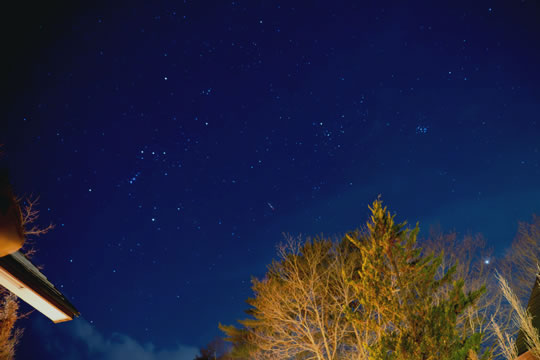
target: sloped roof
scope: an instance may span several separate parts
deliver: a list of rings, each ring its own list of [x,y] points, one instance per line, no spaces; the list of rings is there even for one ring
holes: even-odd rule
[[[79,311],[71,304],[61,292],[57,290],[54,286],[23,254],[18,251],[0,258],[0,267],[1,267],[19,281],[53,305],[72,319],[80,315]]]

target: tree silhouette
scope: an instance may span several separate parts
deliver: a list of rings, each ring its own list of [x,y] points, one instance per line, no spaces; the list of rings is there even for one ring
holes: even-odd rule
[[[194,360],[228,360],[232,359],[229,354],[229,347],[221,337],[216,337],[208,344],[204,347],[200,349],[200,355],[196,356]]]

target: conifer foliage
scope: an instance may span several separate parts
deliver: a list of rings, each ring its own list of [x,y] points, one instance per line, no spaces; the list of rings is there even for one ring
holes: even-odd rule
[[[200,349],[200,354],[196,356],[194,360],[229,360],[233,359],[229,355],[229,347],[222,338],[216,337],[209,343],[204,347]]]
[[[406,229],[406,223],[396,224],[393,217],[380,200],[376,200],[370,208],[371,218],[367,225],[367,230],[363,235],[359,231],[345,236],[360,249],[362,261],[356,279],[351,281],[356,293],[357,300],[360,305],[357,311],[350,311],[349,316],[357,328],[362,329],[368,345],[369,359],[428,360],[457,360],[477,357],[482,335],[458,326],[457,319],[469,307],[474,305],[484,291],[483,288],[467,294],[463,292],[464,279],[454,279],[455,266],[441,276],[437,276],[442,260],[442,255],[436,256],[432,255],[422,256],[420,248],[416,246],[418,230],[418,223],[414,229]],[[490,356],[486,351],[484,358]]]
[[[442,255],[424,255],[417,245],[418,225],[412,229],[407,228],[405,223],[398,223],[378,198],[370,207],[371,215],[365,230],[351,232],[340,241],[317,239],[304,242],[291,242],[280,248],[279,259],[271,264],[264,280],[253,279],[254,299],[248,299],[250,319],[240,321],[242,327],[220,326],[233,344],[232,357],[253,359],[386,360],[471,360],[490,358],[490,353],[479,354],[482,334],[458,321],[465,311],[472,309],[484,292],[484,287],[465,294],[464,280],[455,278],[455,266],[441,274]]]

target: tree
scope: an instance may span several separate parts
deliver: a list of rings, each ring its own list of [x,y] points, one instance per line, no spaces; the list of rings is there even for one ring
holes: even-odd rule
[[[19,318],[18,310],[19,306],[18,302],[15,296],[4,290],[0,296],[1,300],[0,307],[0,360],[12,360],[15,354],[15,348],[19,341],[22,334],[22,329],[15,329],[15,323]]]
[[[464,280],[454,277],[458,267],[453,266],[442,272],[443,257],[426,254],[416,245],[418,226],[411,230],[405,228],[406,223],[397,224],[379,199],[370,207],[372,215],[366,229],[349,233],[340,241],[319,238],[302,243],[298,238],[278,247],[278,260],[272,262],[264,279],[253,279],[254,298],[248,300],[250,319],[240,321],[242,327],[220,326],[233,344],[232,356],[253,359],[315,359],[319,360],[356,359],[444,360],[477,359],[482,333],[458,320],[470,309],[474,307],[485,290],[481,287],[471,292],[464,292]],[[483,357],[491,355],[486,351]]]
[[[508,359],[516,349],[509,339],[515,338],[520,330],[525,336],[527,345],[536,357],[540,357],[540,341],[537,336],[537,332],[531,324],[532,317],[520,304],[527,303],[530,293],[535,281],[539,281],[537,277],[540,261],[540,217],[533,215],[531,223],[519,222],[518,231],[504,257],[499,260],[492,281],[488,284],[499,292],[492,291],[498,296],[506,300],[493,312],[488,330],[497,341],[495,347],[498,358]],[[507,283],[506,279],[512,279]]]
[[[8,179],[7,172],[0,173],[0,202],[3,216],[7,212],[14,215],[14,219],[19,232],[26,240],[25,246],[21,251],[27,256],[31,256],[35,251],[28,239],[29,237],[43,235],[55,227],[51,224],[43,228],[36,225],[39,214],[37,208],[38,202],[38,198],[29,197],[25,199],[16,198],[12,190]],[[0,292],[0,360],[8,360],[13,359],[15,352],[15,348],[19,341],[24,330],[20,328],[15,328],[16,321],[27,315],[18,313],[19,305],[18,298],[3,288]]]
[[[531,223],[524,222],[520,222],[518,226],[518,232],[505,256],[502,260],[498,270],[502,276],[508,279],[512,279],[510,286],[511,290],[518,298],[522,302],[527,302],[530,290],[535,281],[535,275],[538,269],[537,267],[540,262],[540,217],[533,214]]]
[[[487,291],[473,306],[469,307],[457,317],[457,324],[459,328],[466,327],[473,332],[483,333],[482,340],[482,348],[491,349],[493,354],[499,353],[499,344],[495,330],[492,325],[495,320],[500,326],[499,330],[508,331],[514,327],[511,320],[512,309],[505,300],[495,279],[495,273],[501,269],[508,260],[507,258],[498,259],[493,256],[491,249],[486,248],[487,243],[483,236],[479,234],[474,235],[468,234],[463,237],[459,238],[455,232],[445,233],[436,228],[431,230],[427,239],[420,240],[424,254],[433,253],[441,254],[442,260],[439,270],[438,277],[447,272],[450,268],[455,267],[455,277],[464,279],[463,291],[468,292],[476,291],[484,287]],[[438,296],[448,296],[449,288],[445,288]]]
[[[220,326],[233,343],[232,356],[253,359],[359,359],[358,354],[362,354],[363,340],[347,318],[347,310],[354,306],[354,290],[347,280],[354,277],[358,261],[358,251],[346,241],[336,242],[325,239],[316,239],[303,242],[289,237],[286,243],[279,246],[278,251],[279,259],[272,262],[264,279],[260,280],[252,279],[255,297],[247,301],[251,307],[248,313],[252,318],[240,321],[244,328],[240,329],[233,326]]]
[[[422,255],[421,250],[416,244],[419,230],[418,223],[414,229],[406,229],[406,223],[396,224],[394,218],[380,200],[376,200],[370,208],[371,218],[364,233],[357,231],[346,236],[361,252],[362,263],[358,271],[358,278],[352,281],[359,306],[359,311],[349,313],[351,319],[357,328],[366,335],[370,359],[429,360],[442,359],[455,360],[459,359],[476,358],[480,347],[482,333],[476,332],[464,326],[459,326],[458,317],[469,308],[473,307],[485,290],[481,288],[466,294],[464,290],[464,279],[454,279],[456,267],[452,267],[442,274],[439,272],[443,259],[442,255]],[[488,358],[490,352],[485,352],[483,357]]]
[[[486,242],[481,235],[472,236],[468,235],[459,240],[455,233],[444,234],[438,230],[431,231],[429,237],[422,242],[424,250],[443,253],[443,261],[440,268],[440,273],[447,271],[451,266],[456,266],[456,276],[465,279],[464,290],[473,291],[485,285],[487,293],[479,299],[475,306],[468,309],[458,319],[459,326],[467,326],[475,331],[484,333],[481,344],[485,348],[491,348],[495,358],[509,358],[508,346],[503,346],[502,337],[514,338],[523,326],[519,321],[515,321],[515,316],[519,313],[518,308],[511,303],[508,296],[509,290],[520,303],[526,303],[537,272],[537,266],[540,262],[540,217],[533,215],[531,222],[520,222],[517,233],[510,246],[501,257],[496,258],[491,255],[490,251],[485,249]],[[510,279],[506,293],[501,289],[505,289],[498,278]]]
[[[232,358],[229,353],[229,347],[224,341],[222,337],[216,337],[208,344],[204,347],[200,349],[200,355],[196,356],[194,360],[231,360]]]

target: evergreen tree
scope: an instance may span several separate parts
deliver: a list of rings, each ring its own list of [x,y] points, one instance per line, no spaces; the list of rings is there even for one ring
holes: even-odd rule
[[[250,319],[240,321],[242,327],[220,326],[233,344],[232,357],[258,360],[276,359],[363,360],[471,360],[491,358],[489,351],[479,356],[482,334],[473,326],[466,326],[465,312],[475,309],[478,300],[484,292],[484,288],[465,293],[463,279],[456,279],[456,266],[442,272],[442,253],[438,256],[422,254],[416,243],[419,230],[418,225],[413,229],[406,228],[406,223],[397,224],[379,199],[370,207],[371,215],[366,230],[349,233],[339,242],[321,239],[286,245],[279,252],[280,258],[271,264],[264,280],[253,279],[254,298],[248,300]]]
[[[200,354],[196,356],[194,360],[231,360],[229,352],[229,346],[225,343],[224,339],[220,337],[216,337],[209,343],[204,347],[200,348]]]
[[[230,358],[240,360],[246,359],[250,359],[252,355],[256,353],[258,349],[249,338],[249,330],[245,328],[238,328],[232,325],[225,325],[219,324],[219,328],[226,334],[225,340],[230,342],[233,346],[229,353]]]
[[[463,360],[477,357],[480,346],[481,334],[457,325],[457,318],[473,305],[483,293],[484,289],[465,294],[463,290],[464,283],[463,279],[454,279],[455,266],[441,276],[436,276],[442,262],[442,255],[421,256],[421,249],[416,246],[417,235],[419,231],[418,225],[412,230],[406,228],[406,223],[396,224],[393,217],[379,199],[370,207],[371,215],[365,234],[358,231],[345,236],[360,249],[362,261],[357,278],[350,281],[356,292],[359,307],[357,312],[349,311],[349,317],[358,330],[366,334],[369,358],[376,360]],[[482,358],[487,358],[491,355],[487,351]]]

